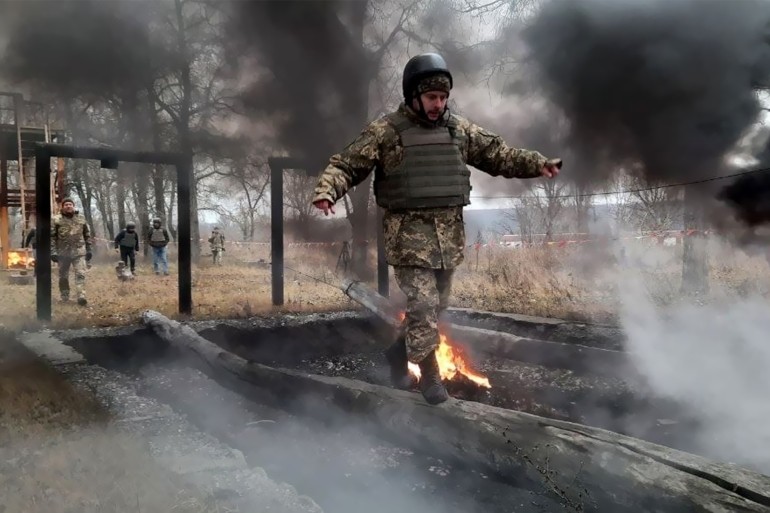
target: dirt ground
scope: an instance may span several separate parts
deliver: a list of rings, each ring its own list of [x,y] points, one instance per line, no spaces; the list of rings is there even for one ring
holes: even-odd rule
[[[24,347],[17,343],[10,332],[0,331],[0,495],[3,499],[0,511],[7,513],[94,512],[113,511],[150,512],[170,511],[189,512],[227,511],[226,504],[187,487],[175,476],[156,464],[142,441],[111,427],[110,418],[89,393],[75,390],[57,372],[40,361]]]

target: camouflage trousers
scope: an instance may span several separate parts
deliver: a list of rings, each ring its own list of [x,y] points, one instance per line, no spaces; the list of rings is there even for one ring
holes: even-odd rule
[[[59,289],[62,299],[68,299],[70,294],[69,274],[71,267],[74,271],[75,277],[75,286],[78,299],[85,298],[85,289],[86,267],[85,257],[81,256],[70,257],[66,256],[58,256]]]
[[[407,355],[410,362],[418,363],[439,346],[438,317],[448,306],[454,269],[437,269],[408,266],[394,266],[395,278],[400,288],[407,297],[406,316],[405,320]]]
[[[222,259],[222,249],[220,248],[212,248],[213,263],[216,265],[221,265]]]

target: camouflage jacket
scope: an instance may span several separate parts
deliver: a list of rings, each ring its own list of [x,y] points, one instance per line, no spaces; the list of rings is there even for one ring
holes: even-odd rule
[[[53,217],[51,228],[51,251],[53,255],[74,257],[75,256],[82,256],[91,251],[91,236],[90,229],[84,216],[78,213],[69,217],[62,214],[58,214]]]
[[[212,232],[211,236],[209,237],[208,241],[212,250],[220,250],[224,248],[225,238],[224,234],[220,232]]]
[[[454,268],[464,259],[465,233],[462,207],[452,207],[393,212],[385,211],[383,218],[386,257],[389,265],[417,266],[431,268]],[[369,124],[358,137],[341,152],[332,156],[328,165],[318,180],[313,201],[326,200],[336,203],[353,187],[362,182],[378,166],[386,174],[400,163],[403,151],[397,132],[387,119],[383,117]],[[509,178],[532,178],[540,176],[547,159],[538,152],[510,147],[497,135],[461,117],[453,115],[457,121],[461,152],[465,163],[491,175]],[[417,123],[424,123],[413,111],[402,103],[398,110]]]

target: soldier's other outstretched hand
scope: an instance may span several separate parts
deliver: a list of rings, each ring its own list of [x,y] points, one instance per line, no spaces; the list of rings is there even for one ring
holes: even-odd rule
[[[324,212],[324,215],[328,216],[330,211],[333,214],[335,214],[334,205],[331,201],[327,200],[319,200],[314,202],[314,206]]]
[[[554,178],[558,175],[560,170],[562,166],[562,159],[552,159],[547,161],[542,170],[542,175],[548,178]]]

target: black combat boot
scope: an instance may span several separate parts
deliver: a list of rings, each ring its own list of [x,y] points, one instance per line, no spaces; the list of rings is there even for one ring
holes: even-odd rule
[[[441,403],[448,400],[449,396],[440,376],[438,363],[434,352],[431,353],[419,363],[421,374],[419,385],[420,390],[423,396],[428,403],[434,405]]]
[[[406,345],[406,336],[403,332],[394,344],[387,349],[384,354],[390,366],[391,381],[393,387],[404,390],[408,390],[414,387],[417,383],[417,378],[409,373]]]

